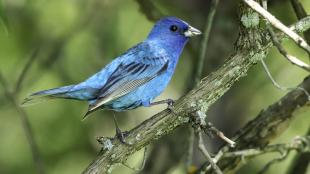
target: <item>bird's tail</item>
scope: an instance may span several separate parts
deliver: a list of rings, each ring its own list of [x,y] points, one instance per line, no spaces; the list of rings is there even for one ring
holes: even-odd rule
[[[71,86],[67,86],[56,88],[50,89],[37,92],[30,95],[29,97],[25,98],[21,105],[23,106],[27,106],[43,102],[47,100],[58,98],[73,98],[70,96],[70,92],[69,91],[76,85],[69,85]]]

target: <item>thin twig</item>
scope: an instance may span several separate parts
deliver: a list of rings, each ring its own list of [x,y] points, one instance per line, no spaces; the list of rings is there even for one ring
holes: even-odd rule
[[[20,91],[21,87],[22,84],[26,76],[26,75],[30,69],[33,64],[35,60],[38,56],[37,55],[39,51],[39,49],[35,49],[29,58],[29,59],[26,63],[19,76],[16,83],[14,93],[18,93]]]
[[[21,119],[22,124],[24,131],[26,135],[27,140],[30,146],[32,155],[36,168],[38,174],[44,174],[45,172],[41,155],[40,154],[39,150],[34,137],[33,132],[31,128],[30,122],[29,122],[27,113],[20,107],[18,102],[16,100],[15,95],[11,92],[9,90],[8,86],[4,77],[0,71],[0,82],[4,90],[4,92],[8,100],[12,103],[16,110],[18,112]]]
[[[2,19],[0,15],[0,25],[2,26],[4,31],[7,37],[9,35],[9,31],[7,26],[3,19]]]
[[[157,8],[156,7],[154,3],[154,1],[144,0],[136,0],[140,8],[140,11],[145,14],[146,17],[151,21],[155,21],[159,19],[163,16],[165,16],[162,11],[161,11]]]
[[[220,174],[222,174],[222,171],[220,169],[213,160],[205,147],[203,140],[201,131],[200,130],[198,136],[199,140],[198,145],[199,149],[203,154],[211,165],[215,172],[215,173]]]
[[[212,0],[211,2],[210,11],[207,18],[204,31],[203,32],[203,37],[201,41],[201,44],[199,56],[196,67],[195,78],[194,84],[196,84],[200,81],[204,67],[204,63],[206,55],[206,52],[208,45],[210,33],[212,26],[214,18],[216,11],[217,6],[219,2],[219,0]]]
[[[222,160],[223,152],[220,150],[213,159],[214,163],[217,163],[221,158]],[[201,168],[206,170],[200,170],[203,171],[208,171],[212,168],[211,164],[207,163],[205,163]]]
[[[207,127],[202,128],[205,130],[203,131],[211,132],[211,133],[216,135],[221,139],[226,142],[231,146],[229,147],[234,147],[236,146],[236,142],[235,142],[224,135],[224,133],[219,130],[214,126],[213,127],[212,123],[208,122],[206,126]]]
[[[205,121],[207,116],[206,115],[203,111],[196,111],[195,114],[191,114],[193,115],[191,122],[192,120],[192,126],[197,130],[203,130],[206,134],[211,136],[214,135],[218,136],[221,139],[226,142],[231,146],[229,147],[235,147],[236,143],[230,139],[225,136],[224,133],[217,129],[212,123],[208,122],[208,123]]]
[[[299,0],[291,0],[291,3],[298,19],[299,19],[303,18],[307,16],[307,14],[301,3],[300,4]]]
[[[296,154],[294,158],[290,164],[289,168],[286,173],[287,174],[297,174],[295,173],[302,174],[306,174],[308,170],[307,169],[310,163],[310,150],[309,151],[309,152],[302,153]],[[308,130],[305,135],[306,136],[310,138],[310,127],[309,125]],[[309,150],[310,149],[310,145],[307,146],[309,146]],[[309,143],[310,144],[310,140]]]
[[[288,152],[286,150],[285,152],[280,154],[282,155],[278,157],[273,159],[266,164],[258,173],[258,174],[262,174],[266,172],[270,167],[272,165],[279,162],[283,161],[288,156]]]
[[[257,148],[253,149],[253,148],[243,150],[228,152],[224,152],[220,150],[217,154],[212,160],[216,163],[220,160],[227,158],[241,157],[242,159],[256,156],[268,153],[276,152],[280,152],[282,156],[285,150],[286,151],[288,152],[294,150],[300,152],[308,152],[310,148],[310,139],[309,137],[303,138],[305,137],[295,137],[292,142],[287,144],[279,144],[269,145],[263,148]],[[211,166],[212,165],[207,164],[205,168],[206,168],[205,172],[206,171],[210,170]]]
[[[7,17],[5,13],[5,8],[2,0],[0,0],[0,26],[2,26],[6,36],[9,36],[8,22]]]
[[[303,62],[297,58],[288,54],[281,44],[269,22],[267,20],[266,23],[267,30],[269,33],[271,37],[271,39],[273,43],[281,54],[290,62],[294,65],[295,65],[301,68],[307,70],[305,71],[310,71],[310,66],[307,64]],[[266,71],[269,76],[272,79],[271,75],[268,70],[268,69],[263,60],[262,61],[262,62]],[[267,0],[263,0],[262,3],[264,9],[267,10]],[[278,87],[281,89],[280,85],[275,85]],[[274,80],[273,79],[273,83],[276,84]]]
[[[309,72],[310,70],[310,66],[297,58],[295,56],[289,55],[286,51],[282,46],[277,37],[271,26],[268,24],[266,25],[267,29],[271,37],[273,43],[281,54],[290,62],[294,65],[295,65]]]
[[[137,172],[141,172],[144,168],[146,163],[147,155],[147,145],[144,149],[143,160],[140,167],[139,168],[135,168],[130,166],[126,163],[122,163],[122,165],[132,170]]]
[[[307,16],[307,14],[304,8],[300,2],[298,1],[300,0],[291,0],[291,5],[292,3],[293,8],[298,19],[298,20],[303,18]],[[310,44],[310,31],[308,30],[309,31],[305,31],[304,34],[305,39],[308,44]],[[310,53],[308,53],[309,57],[310,60]]]
[[[294,64],[296,64],[290,60],[289,56],[290,57],[286,52],[285,50],[280,43],[278,38],[277,37],[275,33],[270,25],[270,24],[267,20],[266,23],[267,29],[271,37],[273,43],[278,49],[281,54],[291,62]],[[269,78],[272,82],[274,86],[275,86],[279,89],[283,91],[290,91],[296,89],[296,88],[285,87],[276,82],[274,78],[272,76],[270,72],[268,67],[265,62],[264,59],[261,59],[261,62],[265,71]],[[262,0],[261,2],[264,9],[267,10],[267,0]],[[299,89],[305,92],[305,93],[308,97],[309,101],[310,100],[310,96],[308,92],[303,88],[301,87],[296,87]],[[308,65],[304,63],[307,67]]]
[[[310,94],[303,88],[298,86],[293,88],[294,87],[285,87],[276,82],[274,78],[272,76],[270,72],[268,67],[263,59],[261,59],[261,62],[266,73],[269,78],[272,82],[275,87],[283,91],[290,91],[295,89],[299,89],[303,91],[306,95],[308,98],[309,101],[310,99]]]
[[[223,153],[222,157],[220,158],[228,158],[240,156],[245,157],[252,157],[268,153],[275,152],[283,153],[285,151],[289,152],[290,151],[295,150],[301,152],[306,152],[310,150],[310,137],[297,137],[293,139],[292,142],[285,144],[277,144],[269,145],[265,147],[261,148],[253,148],[242,150],[230,152]]]
[[[300,36],[294,32],[294,31],[287,27],[283,24],[271,14],[262,7],[256,2],[252,0],[243,0],[244,2],[270,22],[272,25],[283,32],[289,37],[302,48],[308,52],[309,54],[310,52],[310,47],[304,39]]]
[[[288,120],[292,120],[298,114],[293,114],[299,111],[297,110],[302,107],[307,105],[309,102],[304,92],[297,89],[291,91],[286,95],[266,109],[260,112],[256,117],[256,118],[250,121],[241,129],[237,132],[233,139],[237,141],[237,145],[235,149],[240,150],[256,147],[256,150],[264,149],[264,147],[268,146],[268,143],[281,134],[289,125]],[[234,152],[237,150],[231,149],[226,145],[220,149],[220,154],[220,159],[217,164],[223,172],[235,171],[233,170],[240,166],[243,158],[239,156],[224,158],[222,154],[227,154],[230,152]],[[303,88],[308,91],[310,90],[310,76],[308,76],[299,86]],[[308,149],[309,150],[310,145],[304,142],[309,142],[309,139],[305,141],[301,138],[299,138],[294,140],[292,144],[299,144],[301,145],[306,144],[305,151]],[[196,173],[198,173],[201,171],[208,171],[204,173],[213,173],[208,169],[205,168],[209,165],[207,161]],[[281,129],[277,128],[281,127]]]
[[[190,131],[188,139],[188,149],[186,157],[186,165],[187,171],[189,171],[192,165],[192,161],[194,148],[195,134],[193,129],[191,128],[188,130]]]

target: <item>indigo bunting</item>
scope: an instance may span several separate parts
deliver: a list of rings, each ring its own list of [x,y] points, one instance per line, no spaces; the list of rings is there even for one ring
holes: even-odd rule
[[[173,103],[171,99],[164,100],[152,103],[153,99],[162,93],[167,86],[173,74],[182,51],[190,37],[201,34],[201,32],[183,21],[175,17],[164,17],[156,23],[146,39],[142,42],[131,48],[111,62],[98,72],[79,84],[72,85],[45,90],[34,93],[24,100],[23,105],[31,104],[48,99],[53,99],[57,98],[81,100],[89,103],[88,111],[85,116],[98,109],[107,109],[117,111],[123,111],[133,109],[142,106],[151,106],[157,104],[161,104],[165,103],[169,104]]]

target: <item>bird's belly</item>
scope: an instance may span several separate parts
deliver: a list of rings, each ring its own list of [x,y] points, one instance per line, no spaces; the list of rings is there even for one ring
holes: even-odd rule
[[[167,86],[171,78],[171,74],[162,74],[149,82],[126,95],[114,100],[106,105],[105,104],[105,108],[110,109],[117,111],[120,111],[133,109],[138,107],[142,105],[142,103],[152,101],[153,99],[161,94]]]

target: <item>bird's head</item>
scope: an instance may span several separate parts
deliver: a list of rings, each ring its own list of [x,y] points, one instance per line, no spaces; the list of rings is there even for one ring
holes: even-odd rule
[[[198,29],[194,28],[184,21],[175,17],[166,17],[161,19],[155,24],[153,28],[149,34],[147,39],[155,41],[165,45],[167,47],[180,47],[180,51],[181,50],[189,39],[191,37],[196,35],[200,35],[201,33]]]
[[[200,35],[201,33],[198,29],[194,28],[184,21],[175,17],[166,17],[161,19],[160,19],[154,26],[149,35],[148,38],[153,39],[161,39],[168,40],[168,39],[172,40],[179,41],[183,40],[186,41],[191,37],[196,35]]]

